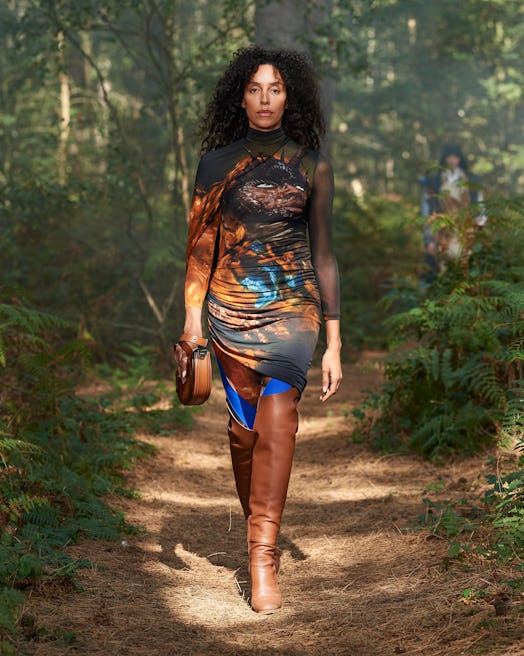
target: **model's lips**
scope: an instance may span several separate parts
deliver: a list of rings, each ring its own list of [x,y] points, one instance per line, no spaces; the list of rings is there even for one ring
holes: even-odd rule
[[[257,112],[257,115],[262,116],[272,116],[273,112],[268,110],[262,110]]]

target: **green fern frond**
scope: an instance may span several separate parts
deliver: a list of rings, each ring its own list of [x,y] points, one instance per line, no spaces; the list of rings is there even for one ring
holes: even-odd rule
[[[24,515],[24,522],[40,527],[55,527],[59,525],[60,519],[60,511],[59,507],[51,505],[50,500],[46,499],[41,499],[39,503],[35,503]]]
[[[0,590],[0,635],[5,631],[14,631],[17,617],[19,613],[19,608],[22,604],[24,600],[24,595],[19,590],[3,587]]]
[[[20,453],[29,455],[30,454],[42,453],[44,451],[40,447],[27,441],[8,437],[0,431],[0,458],[2,458],[13,451]]]
[[[506,395],[505,390],[500,384],[498,380],[492,364],[488,362],[480,361],[476,365],[467,382],[473,392],[484,399],[489,403],[498,408],[504,408],[506,404]]]
[[[9,329],[15,329],[29,335],[37,336],[41,333],[51,329],[61,329],[66,328],[71,325],[62,318],[40,311],[34,310],[23,306],[0,303],[0,334],[4,334]]]
[[[507,397],[507,403],[502,420],[502,424],[500,433],[500,437],[503,444],[517,441],[517,446],[524,441],[524,398],[523,389],[524,385],[521,381],[520,387],[508,390]]]
[[[449,388],[452,380],[454,383],[453,371],[454,373],[453,362],[453,350],[450,348],[446,348],[442,354],[441,359],[441,377],[447,390]]]
[[[17,522],[27,513],[47,504],[48,500],[42,497],[36,496],[30,493],[23,492],[7,498],[2,503],[2,508],[12,522]]]
[[[449,433],[453,433],[453,418],[446,414],[439,414],[431,418],[421,425],[414,432],[411,439],[411,445],[422,453],[431,453],[435,454],[441,452],[449,437]]]
[[[26,344],[37,345],[43,345],[45,341],[42,335],[45,331],[65,329],[71,325],[68,322],[56,316],[19,305],[0,303],[0,366],[6,367],[7,361],[7,354],[6,337],[9,335],[16,335],[17,340],[23,340]]]
[[[463,280],[458,283],[451,291],[450,296],[454,297],[458,296],[463,297],[471,290],[475,287],[476,283],[474,281],[467,279],[468,280]]]

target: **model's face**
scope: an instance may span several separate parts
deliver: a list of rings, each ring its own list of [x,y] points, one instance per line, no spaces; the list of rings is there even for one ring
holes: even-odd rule
[[[445,161],[448,168],[449,169],[453,171],[459,166],[460,162],[460,158],[456,155],[451,154],[446,157]]]
[[[259,66],[245,88],[243,97],[242,106],[245,110],[250,127],[263,131],[270,131],[280,128],[282,124],[282,119],[286,106],[287,97],[285,85],[280,72],[270,64],[264,64]]]

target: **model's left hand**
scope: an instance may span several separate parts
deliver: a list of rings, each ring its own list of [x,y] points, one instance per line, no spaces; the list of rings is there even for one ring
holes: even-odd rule
[[[338,391],[342,378],[342,372],[340,352],[340,348],[330,348],[328,347],[325,352],[322,359],[322,393],[320,396],[320,401],[325,402]]]

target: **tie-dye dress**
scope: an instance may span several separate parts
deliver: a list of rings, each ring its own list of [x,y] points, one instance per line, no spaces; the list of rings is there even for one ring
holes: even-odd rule
[[[286,136],[282,129],[266,133],[250,129],[246,138],[203,155],[198,168],[190,218],[185,295],[186,307],[201,307],[206,299],[210,334],[220,367],[242,398],[255,405],[262,378],[276,378],[302,391],[317,340],[322,313],[326,319],[339,317],[339,292],[338,273],[331,240],[331,212],[333,193],[332,173],[329,164],[317,153],[300,146]]]

